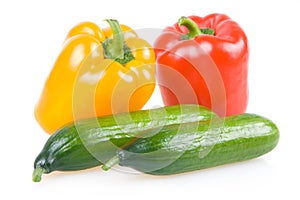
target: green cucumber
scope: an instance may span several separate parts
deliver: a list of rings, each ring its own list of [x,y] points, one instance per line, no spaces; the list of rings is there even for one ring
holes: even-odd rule
[[[50,137],[37,157],[34,163],[33,181],[40,181],[42,174],[57,171],[80,170],[93,167],[100,165],[115,156],[115,152],[122,146],[126,144],[139,134],[148,129],[160,127],[171,124],[173,124],[205,120],[217,117],[218,116],[205,107],[197,105],[177,105],[147,110],[125,113],[82,120],[77,121],[68,125],[57,131]]]
[[[261,116],[246,113],[239,115],[222,118],[216,118],[209,122],[191,123],[169,125],[158,131],[152,130],[145,132],[143,138],[138,138],[124,149],[118,150],[117,155],[101,167],[105,170],[107,170],[117,163],[122,166],[127,166],[142,172],[155,175],[166,175],[187,172],[245,160],[255,158],[264,154],[270,151],[277,145],[279,138],[279,130],[273,122]]]

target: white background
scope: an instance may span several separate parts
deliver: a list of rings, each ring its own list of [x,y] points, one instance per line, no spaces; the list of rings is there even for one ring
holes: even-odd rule
[[[299,17],[299,1],[240,1],[234,0],[212,1],[204,0],[164,1],[160,0],[136,1],[127,0],[95,1],[88,0],[56,1],[11,0],[0,2],[0,114],[1,118],[0,147],[0,199],[104,199],[152,199],[156,198],[173,199],[191,198],[204,199],[267,199],[278,198],[299,199],[299,178],[299,145],[300,141],[299,120],[299,74],[300,40]],[[249,40],[250,48],[250,57],[249,76],[250,94],[248,112],[259,114],[272,119],[278,126],[281,132],[280,142],[272,152],[253,160],[180,175],[161,177],[124,173],[113,170],[105,173],[98,168],[77,172],[56,172],[50,175],[44,175],[41,183],[32,183],[31,178],[34,159],[40,151],[48,137],[38,125],[33,116],[33,109],[45,80],[62,46],[63,41],[69,29],[79,22],[88,20],[101,24],[104,18],[116,18],[122,23],[127,24],[136,29],[145,28],[163,28],[176,22],[179,17],[185,15],[196,15],[203,16],[215,12],[227,14],[244,28]],[[148,106],[161,105],[159,93],[155,93]]]

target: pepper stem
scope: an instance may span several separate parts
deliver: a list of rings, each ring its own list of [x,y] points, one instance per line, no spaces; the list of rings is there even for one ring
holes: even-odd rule
[[[105,163],[103,164],[102,169],[106,171],[107,171],[113,167],[115,165],[119,163],[119,161],[120,161],[118,156],[115,156],[109,160]]]
[[[113,19],[108,19],[106,20],[110,26],[113,33],[113,38],[107,38],[104,42],[103,40],[102,44],[104,51],[105,58],[114,60],[118,62],[123,65],[127,64],[129,62],[135,58],[132,53],[130,48],[127,45],[120,25],[118,21]]]
[[[124,38],[122,30],[118,21],[113,19],[106,19],[106,21],[110,26],[112,30],[113,34],[113,38],[110,43],[107,44],[106,49],[106,53],[109,58],[114,59],[123,59],[124,57]]]
[[[35,182],[40,182],[41,180],[42,173],[43,174],[47,172],[47,170],[41,167],[38,167],[34,169],[32,176],[32,180]]]
[[[183,26],[184,26],[188,29],[188,33],[187,34],[183,34],[182,37],[183,40],[187,40],[192,39],[199,35],[204,34],[214,35],[214,30],[209,28],[199,28],[197,24],[191,19],[187,17],[182,16],[178,21],[178,25]]]

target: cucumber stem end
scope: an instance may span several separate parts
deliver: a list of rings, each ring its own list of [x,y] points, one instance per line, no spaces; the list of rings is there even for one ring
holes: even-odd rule
[[[113,167],[115,165],[119,163],[119,157],[117,156],[115,156],[102,165],[102,169],[105,171],[107,171]]]
[[[32,176],[32,181],[35,182],[40,182],[41,180],[41,178],[42,174],[46,173],[47,170],[41,167],[38,167],[34,169]]]

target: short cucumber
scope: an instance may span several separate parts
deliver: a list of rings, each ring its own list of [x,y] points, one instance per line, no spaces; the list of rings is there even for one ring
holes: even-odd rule
[[[143,138],[138,138],[132,143],[123,149],[118,151],[117,156],[113,158],[101,167],[105,170],[111,168],[114,164],[118,163],[122,166],[130,167],[142,172],[155,175],[167,175],[180,173],[207,168],[224,164],[246,160],[258,157],[270,151],[277,145],[279,138],[279,130],[273,122],[263,117],[252,114],[243,114],[222,118],[215,118],[210,122],[190,123],[169,125],[158,131],[154,130],[145,132]]]
[[[217,116],[207,108],[197,105],[177,105],[153,109],[113,115],[87,119],[78,121],[74,123],[67,125],[52,135],[50,137],[37,157],[34,163],[33,181],[40,181],[42,173],[49,173],[56,170],[64,171],[69,170],[79,170],[94,167],[100,165],[104,162],[113,157],[118,149],[129,142],[135,136],[148,129],[160,127],[171,124],[181,123],[205,120],[209,120]]]

